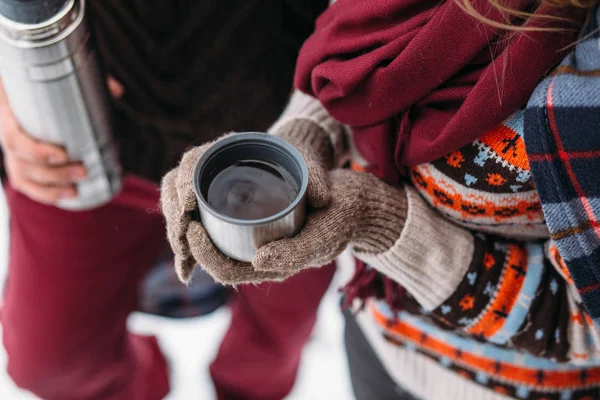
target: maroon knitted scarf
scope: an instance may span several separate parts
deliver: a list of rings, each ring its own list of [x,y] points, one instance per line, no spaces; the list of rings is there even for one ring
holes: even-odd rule
[[[470,143],[502,122],[526,102],[537,84],[552,67],[564,57],[567,46],[576,40],[585,15],[581,10],[540,8],[536,13],[558,15],[569,20],[531,19],[525,23],[531,27],[559,28],[563,30],[519,33],[498,29],[480,22],[466,13],[452,0],[339,0],[318,19],[315,32],[305,43],[299,55],[294,86],[320,100],[335,119],[352,126],[356,148],[369,164],[369,171],[391,184],[398,184],[404,167],[435,160]],[[348,305],[355,299],[378,298],[384,300],[395,310],[400,310],[404,291],[399,285],[358,260],[355,275],[343,290]],[[473,5],[484,16],[498,22],[518,24],[524,21],[507,19],[486,0],[472,0]],[[537,2],[530,0],[508,0],[503,3],[510,9],[533,12]]]
[[[471,142],[500,123],[526,102],[536,85],[553,65],[563,58],[566,46],[575,41],[585,13],[572,9],[539,9],[539,13],[560,15],[575,22],[532,19],[526,23],[531,27],[563,28],[563,31],[516,33],[491,27],[472,18],[452,0],[339,0],[318,18],[315,32],[305,43],[299,55],[295,77],[296,87],[320,100],[334,118],[352,127],[357,148],[370,165],[371,172],[390,183],[398,183],[400,168],[435,160]],[[471,0],[481,14],[494,21],[517,24],[523,21],[505,19],[487,0]],[[538,2],[531,0],[505,0],[504,5],[515,10],[532,11]]]

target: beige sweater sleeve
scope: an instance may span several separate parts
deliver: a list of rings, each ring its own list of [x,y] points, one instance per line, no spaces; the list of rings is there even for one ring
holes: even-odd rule
[[[471,261],[474,249],[474,243],[472,234],[448,221],[431,209],[414,189],[407,187],[406,192],[408,200],[408,213],[406,222],[399,239],[388,251],[380,254],[375,254],[355,252],[356,256],[382,273],[403,285],[425,309],[431,310],[437,307],[453,293],[463,279]]]

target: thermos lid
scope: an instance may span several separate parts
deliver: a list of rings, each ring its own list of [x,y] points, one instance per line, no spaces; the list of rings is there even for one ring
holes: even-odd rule
[[[0,0],[0,14],[6,18],[15,22],[26,24],[36,24],[41,23],[50,19],[60,12],[67,4],[71,0]]]

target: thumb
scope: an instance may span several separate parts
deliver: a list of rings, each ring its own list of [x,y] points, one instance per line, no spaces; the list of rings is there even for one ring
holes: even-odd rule
[[[328,205],[331,200],[331,194],[329,189],[328,174],[327,170],[314,161],[308,161],[307,164],[309,172],[309,178],[307,192],[307,200],[310,205],[315,208],[322,208]]]
[[[269,243],[263,246],[258,250],[252,263],[255,270],[260,271],[274,271],[289,272],[302,269],[311,261],[314,249],[310,248],[310,245],[305,238],[297,237],[293,238],[283,239]]]
[[[267,244],[258,249],[252,264],[257,271],[276,271],[287,272],[296,271],[308,267],[325,265],[343,251],[350,239],[344,228],[340,228],[338,224],[348,225],[343,218],[337,218],[338,214],[330,206],[316,211],[310,215],[303,229],[297,236],[276,241]]]
[[[119,99],[123,97],[125,93],[125,90],[122,84],[116,79],[112,76],[108,74],[107,80],[107,84],[109,92],[114,99]]]

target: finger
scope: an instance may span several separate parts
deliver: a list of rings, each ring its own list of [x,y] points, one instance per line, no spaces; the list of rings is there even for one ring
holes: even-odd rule
[[[113,77],[109,75],[107,79],[107,84],[109,92],[113,98],[118,99],[122,98],[125,92],[124,86],[117,80]]]
[[[286,278],[288,274],[276,272],[271,272],[255,271],[251,264],[234,260],[228,257],[216,249],[201,224],[197,222],[192,222],[187,232],[187,236],[191,252],[198,263],[212,276],[215,281],[225,285],[234,285],[250,283],[259,283],[265,281],[280,281]]]
[[[249,262],[242,270],[234,274],[229,274],[226,276],[221,278],[219,282],[224,285],[236,287],[237,286],[245,284],[258,284],[266,282],[281,282],[296,274],[296,273],[268,271],[256,271]]]
[[[177,179],[177,169],[173,169],[165,175],[161,183],[160,200],[161,209],[168,223],[174,226],[179,223],[182,212],[181,205],[180,207],[176,185]]]
[[[268,271],[272,272],[281,271],[298,271],[307,267],[317,254],[316,248],[309,252],[306,249],[307,241],[300,238],[296,237],[294,238],[282,239],[263,246],[258,250],[252,263],[255,270],[260,271]]]
[[[163,179],[161,186],[161,199],[160,197],[161,208],[165,218],[167,230],[167,236],[173,250],[176,254],[182,257],[188,257],[190,254],[186,236],[187,227],[191,221],[191,217],[180,205],[177,193],[176,183],[178,170],[174,169],[167,174]]]
[[[24,161],[40,165],[64,165],[70,160],[65,149],[59,146],[47,143],[41,142],[25,134],[17,127],[11,127],[5,134],[3,139],[4,145],[8,153],[17,158]]]
[[[308,162],[309,176],[309,182],[307,190],[307,200],[310,205],[315,208],[322,208],[329,204],[331,200],[331,196],[328,183],[328,173],[324,168],[317,164],[312,162]]]
[[[233,286],[238,286],[242,284],[260,284],[266,282],[282,282],[296,274],[294,271],[293,273],[287,272],[263,271],[257,271],[249,264],[248,268],[246,271],[247,273],[240,279],[231,282],[226,284]]]
[[[189,284],[193,275],[193,273],[197,265],[195,260],[191,256],[187,256],[183,257],[177,254],[175,254],[174,264],[177,275],[182,283]]]
[[[43,204],[54,205],[58,200],[69,199],[77,197],[77,192],[74,186],[56,187],[41,185],[13,175],[11,178],[11,185],[17,190],[33,200]]]
[[[177,169],[177,179],[175,184],[177,189],[180,204],[183,209],[187,211],[195,210],[197,202],[193,187],[193,176],[196,165],[200,158],[211,144],[206,144],[202,146],[195,147],[185,153],[179,166]]]
[[[14,162],[24,176],[29,180],[35,183],[50,186],[69,186],[86,178],[87,174],[87,169],[80,163],[76,163],[65,166],[54,167],[50,166],[42,166],[35,164],[30,164],[17,159],[15,159]]]
[[[185,153],[179,165],[178,170],[177,188],[180,203],[187,212],[195,209],[197,205],[196,197],[193,188],[194,179],[193,177],[196,166],[199,160],[206,150],[216,142],[236,133],[232,132],[223,135],[216,140],[197,147],[194,147]]]

